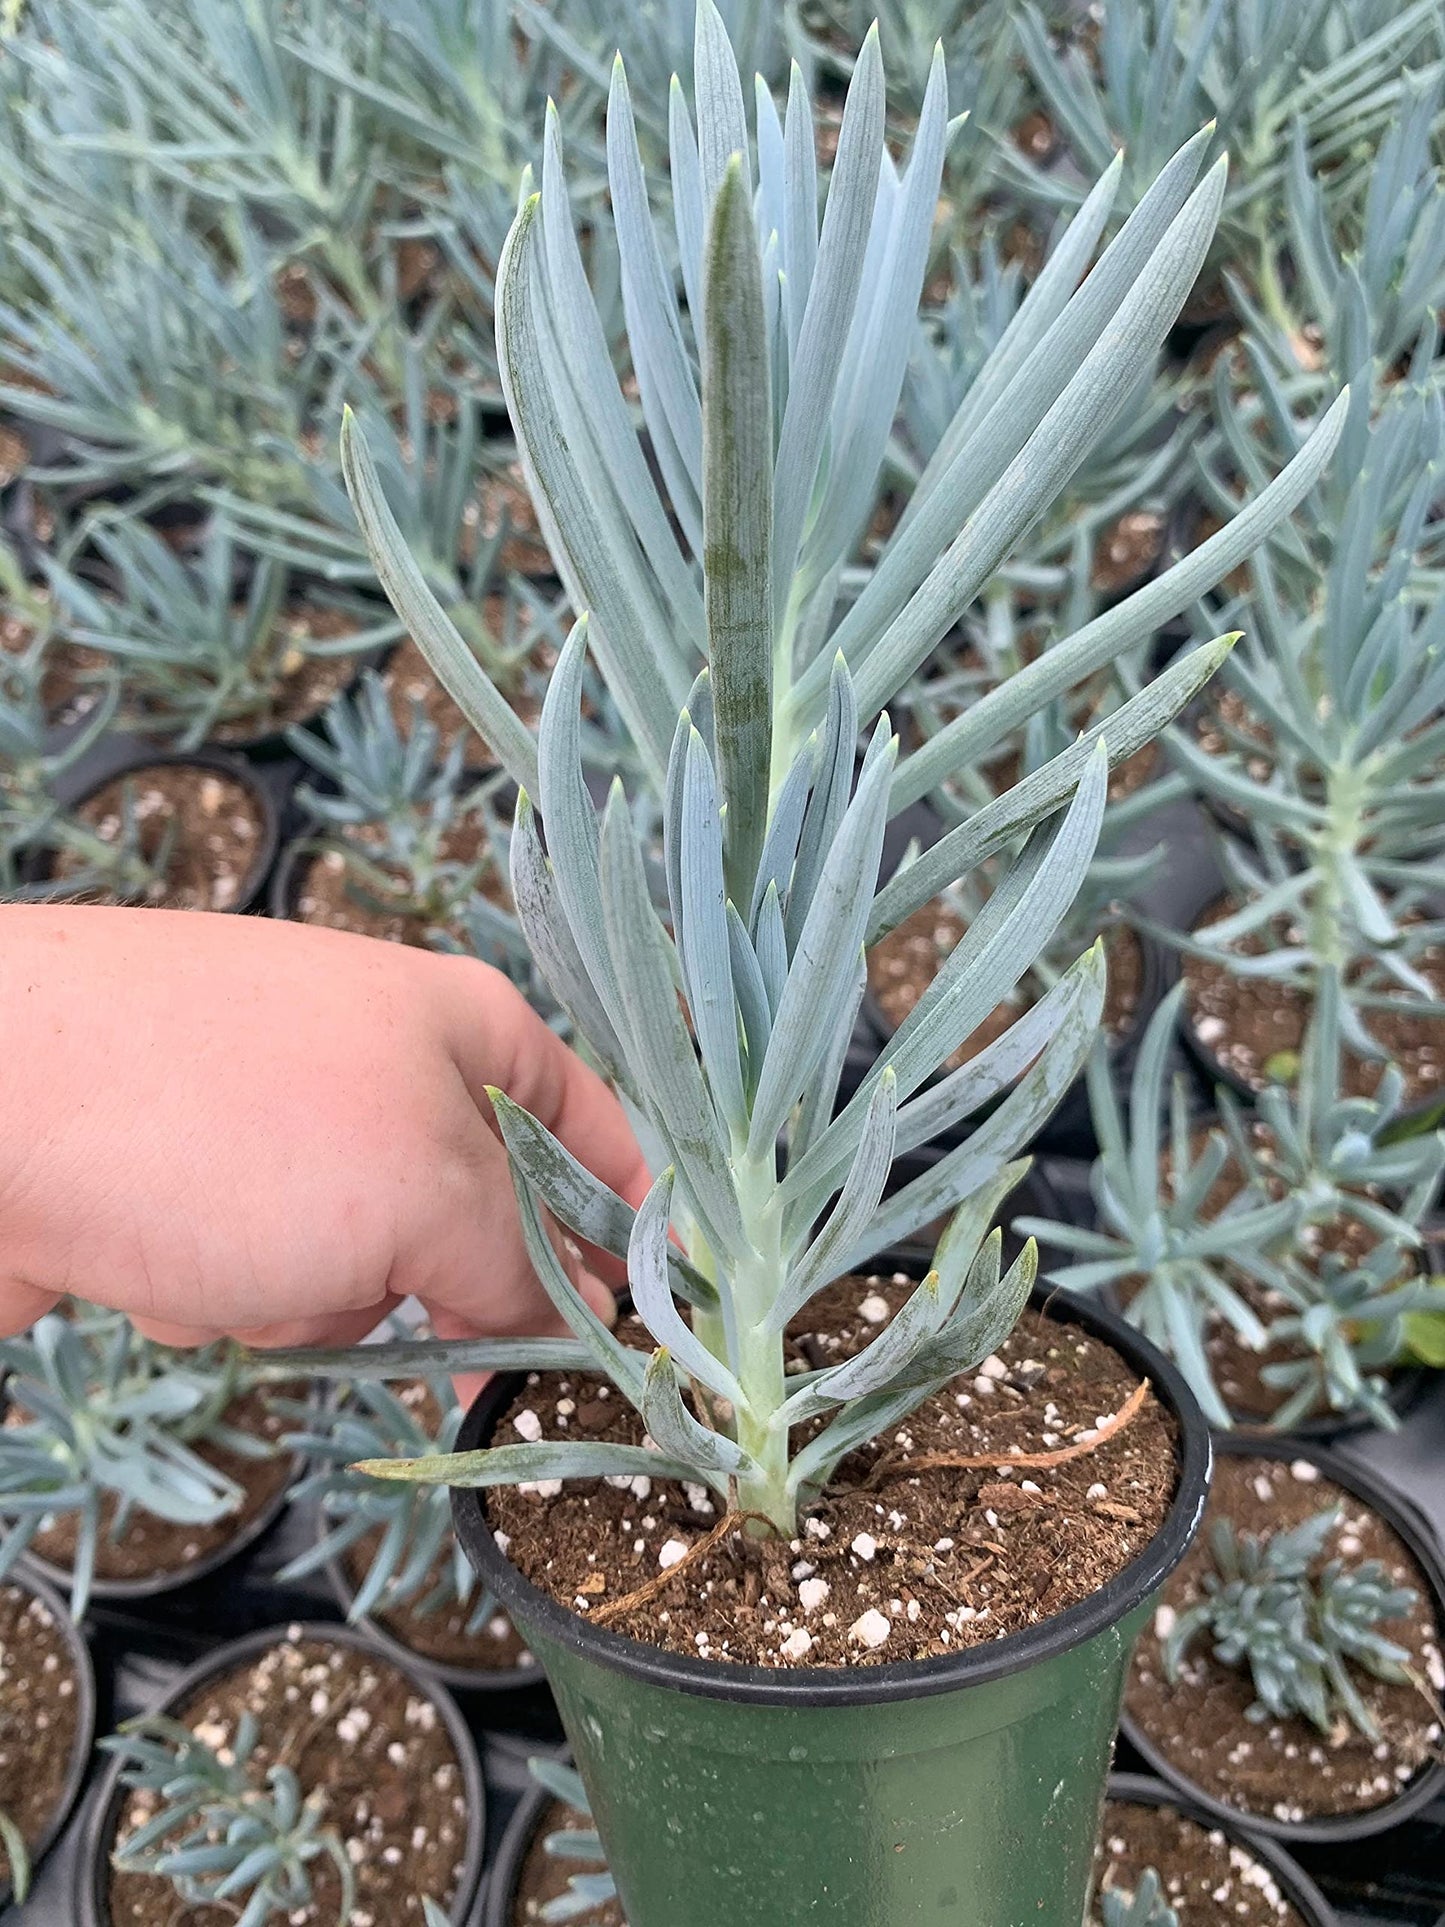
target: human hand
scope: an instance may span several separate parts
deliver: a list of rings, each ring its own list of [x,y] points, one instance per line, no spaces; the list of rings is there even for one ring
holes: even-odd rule
[[[24,1328],[67,1293],[129,1313],[144,1332],[168,1344],[193,1344],[228,1333],[262,1346],[354,1343],[412,1293],[441,1337],[552,1332],[560,1325],[526,1258],[507,1165],[485,1088],[494,1084],[538,1117],[602,1180],[635,1205],[647,1191],[647,1170],[615,1095],[550,1031],[503,975],[478,962],[262,918],[91,907],[4,906],[0,921],[0,1332]],[[589,1303],[611,1313],[608,1284],[567,1259]],[[592,1253],[588,1261],[620,1283],[621,1266]]]

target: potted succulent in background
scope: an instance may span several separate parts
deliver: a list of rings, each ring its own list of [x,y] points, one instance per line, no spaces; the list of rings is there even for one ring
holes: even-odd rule
[[[1161,1781],[1139,1775],[1117,1774],[1110,1777],[1098,1858],[1099,1889],[1106,1903],[1112,1889],[1135,1892],[1148,1872],[1157,1869],[1162,1892],[1178,1915],[1180,1927],[1205,1927],[1219,1918],[1221,1908],[1238,1927],[1338,1927],[1334,1911],[1313,1881],[1276,1841],[1249,1832],[1236,1821],[1224,1820]]]
[[[537,1756],[527,1762],[533,1783],[513,1813],[489,1877],[481,1927],[530,1927],[530,1923],[582,1923],[582,1927],[625,1927],[600,1839],[592,1823],[586,1790],[577,1771],[563,1760]]]
[[[190,1910],[217,1910],[251,1927],[281,1927],[281,1923],[351,1923],[367,1912],[378,1922],[417,1923],[436,1917],[453,1927],[467,1922],[481,1870],[485,1825],[484,1792],[474,1744],[454,1705],[432,1677],[380,1652],[361,1633],[320,1623],[258,1633],[219,1649],[183,1675],[155,1708],[101,1744],[114,1756],[94,1791],[76,1872],[75,1915],[84,1927],[177,1919]]]
[[[453,1533],[446,1489],[380,1482],[352,1470],[356,1462],[388,1456],[404,1458],[452,1447],[464,1413],[447,1380],[421,1378],[392,1387],[365,1381],[337,1387],[335,1396],[318,1411],[297,1411],[310,1429],[286,1435],[285,1448],[306,1455],[313,1468],[291,1494],[295,1502],[316,1504],[317,1543],[277,1575],[282,1583],[324,1568],[348,1619],[372,1631],[385,1648],[399,1645],[409,1660],[425,1665],[454,1690],[507,1691],[538,1682],[535,1664],[492,1595],[479,1583]]]
[[[884,162],[882,62],[870,34],[851,83],[821,230],[814,223],[812,115],[799,83],[783,125],[760,90],[758,235],[742,88],[715,9],[698,7],[697,123],[675,116],[673,174],[697,373],[646,205],[625,78],[615,72],[608,148],[633,364],[672,515],[643,459],[584,279],[551,122],[539,195],[523,205],[499,270],[499,349],[505,388],[540,519],[580,622],[554,670],[536,741],[514,718],[411,564],[354,426],[343,448],[357,510],[398,613],[520,785],[510,864],[518,918],[563,1010],[632,1101],[665,1169],[635,1215],[498,1094],[529,1251],[574,1340],[434,1349],[436,1367],[519,1365],[550,1376],[499,1381],[470,1415],[455,1453],[367,1469],[458,1486],[458,1530],[552,1681],[632,1927],[732,1912],[779,1923],[821,1903],[857,1921],[1081,1917],[1123,1657],[1150,1597],[1194,1530],[1208,1458],[1199,1419],[1168,1365],[1083,1309],[1027,1313],[1033,1252],[1003,1272],[989,1219],[1023,1169],[1014,1159],[1082,1064],[1103,996],[1096,949],[991,1054],[925,1090],[934,1071],[1031,964],[1066,909],[1093,853],[1110,764],[1137,751],[1205,678],[1228,644],[1198,650],[872,895],[885,823],[900,786],[927,789],[1146,636],[1285,514],[1326,457],[1339,419],[1214,543],[1054,648],[901,765],[883,709],[1125,404],[1205,257],[1224,183],[1218,170],[1195,187],[1201,139],[1185,148],[1085,280],[1097,226],[1030,325],[979,379],[993,406],[836,625],[837,579],[868,521],[924,270],[948,116],[937,61],[905,173]],[[982,1457],[948,1503],[1000,1519],[985,1470],[1015,1468],[983,1409],[1033,1394],[1039,1428],[1071,1427],[1040,1475],[1091,1555],[1050,1566],[1025,1608],[1003,1561],[986,1616],[939,1587],[937,1531],[920,1543],[911,1596],[907,1515],[856,1490],[857,1469],[936,1436],[946,1461]],[[832,1099],[863,981],[863,944],[1074,796],[1058,824],[1035,834],[925,998],[838,1117]],[[665,928],[621,786],[598,818],[581,780],[578,705],[588,648],[594,651],[662,815]],[[543,1228],[544,1208],[585,1241],[626,1252],[640,1323],[619,1340],[577,1300]],[[871,1255],[957,1205],[932,1271],[916,1290],[865,1276]],[[1018,1081],[960,1147],[879,1208],[891,1160]],[[646,1504],[659,1481],[698,1536],[675,1545]],[[1087,1499],[1089,1487],[1128,1465],[1138,1504]],[[562,1515],[579,1569],[545,1571]],[[352,1354],[366,1376],[396,1368],[378,1345]],[[790,1323],[819,1361],[790,1373]],[[688,1840],[686,1855],[658,1855],[658,1835]],[[950,1390],[964,1370],[997,1393]],[[957,1885],[964,1834],[973,1886]]]
[[[186,1354],[171,1352],[140,1336],[126,1316],[77,1305],[42,1318],[26,1336],[0,1342],[6,1420],[0,1427],[0,1515],[7,1523],[0,1545],[0,1575],[24,1562],[69,1593],[75,1618],[83,1618],[90,1598],[141,1598],[168,1591],[215,1568],[269,1527],[282,1507],[295,1467],[276,1447],[283,1428],[235,1346],[224,1343]]]
[[[1102,1150],[1090,1179],[1097,1227],[1024,1217],[1014,1227],[1074,1260],[1051,1267],[1050,1279],[1073,1290],[1106,1291],[1145,1334],[1176,1358],[1213,1423],[1335,1432],[1357,1423],[1397,1424],[1397,1406],[1411,1388],[1411,1334],[1433,1328],[1443,1306],[1426,1230],[1445,1172],[1445,1138],[1437,1133],[1399,1134],[1403,1079],[1390,1068],[1374,1098],[1350,1097],[1341,1088],[1345,1058],[1338,979],[1328,972],[1321,983],[1296,1085],[1267,1089],[1248,1113],[1221,1091],[1222,1126],[1192,1112],[1185,1079],[1176,1073],[1166,1106],[1165,1079],[1184,987],[1177,987],[1152,1019],[1130,1086],[1126,1127],[1106,1056],[1098,1052],[1088,1072],[1095,1127]]]
[[[125,674],[127,725],[145,733],[170,737],[182,751],[215,742],[254,748],[279,739],[284,726],[313,719],[337,691],[353,683],[359,665],[395,627],[358,604],[349,607],[308,594],[281,565],[248,552],[222,518],[210,521],[194,560],[179,556],[159,533],[139,521],[97,515],[82,523],[63,555],[45,565],[61,633],[69,643],[94,650]]]
[[[1434,1538],[1370,1474],[1321,1445],[1224,1439],[1203,1534],[1166,1586],[1162,1605],[1136,1653],[1126,1699],[1124,1732],[1151,1767],[1214,1816],[1238,1816],[1251,1830],[1298,1842],[1357,1840],[1380,1833],[1432,1801],[1445,1781],[1440,1749],[1445,1668],[1445,1574]]]
[[[1438,1109],[1445,1059],[1444,966],[1438,934],[1439,854],[1445,842],[1441,707],[1445,699],[1445,602],[1438,590],[1442,434],[1438,398],[1425,383],[1392,389],[1372,424],[1369,380],[1361,379],[1340,465],[1342,478],[1304,530],[1304,555],[1256,562],[1251,585],[1228,613],[1250,636],[1223,677],[1240,709],[1217,720],[1215,749],[1203,748],[1186,728],[1171,732],[1170,754],[1198,792],[1231,808],[1240,834],[1218,839],[1225,891],[1181,937],[1191,1040],[1211,1075],[1245,1093],[1293,1076],[1319,979],[1328,970],[1339,975],[1348,1090],[1369,1093],[1392,1061],[1404,1075],[1406,1100],[1429,1123]],[[1244,440],[1254,462],[1259,444],[1240,425],[1228,442],[1231,453]]]
[[[9,1574],[0,1584],[0,1908],[12,1897],[23,1905],[34,1869],[57,1838],[78,1795],[90,1761],[96,1717],[96,1691],[90,1655],[83,1636],[53,1588],[33,1574]]]
[[[398,721],[393,697],[376,671],[366,671],[355,694],[332,701],[320,735],[293,729],[289,739],[299,755],[331,785],[328,791],[302,784],[296,798],[313,820],[314,830],[289,844],[272,882],[272,913],[391,940],[455,948],[470,940],[501,967],[525,970],[528,957],[510,905],[505,875],[504,830],[495,799],[501,778],[469,770],[466,759],[476,742],[462,730],[443,748],[439,727],[413,702],[405,721]]]

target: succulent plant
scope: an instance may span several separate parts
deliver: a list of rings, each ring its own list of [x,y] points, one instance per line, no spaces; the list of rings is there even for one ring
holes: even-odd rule
[[[1132,1894],[1116,1888],[1105,1888],[1101,1891],[1099,1913],[1101,1927],[1178,1927],[1179,1915],[1167,1903],[1158,1874],[1153,1868],[1148,1868],[1141,1875]]]
[[[1337,984],[1327,979],[1306,1046],[1307,1073],[1293,1090],[1279,1089],[1252,1119],[1223,1092],[1218,1097],[1228,1128],[1202,1131],[1190,1108],[1187,1080],[1176,1074],[1165,1113],[1165,1080],[1182,991],[1176,987],[1150,1021],[1132,1074],[1125,1125],[1105,1054],[1096,1051],[1088,1072],[1091,1107],[1101,1152],[1090,1179],[1099,1229],[1022,1217],[1015,1226],[1076,1258],[1048,1272],[1052,1282],[1078,1290],[1130,1287],[1125,1314],[1178,1362],[1213,1423],[1228,1426],[1232,1416],[1216,1384],[1205,1341],[1214,1320],[1224,1321],[1249,1350],[1278,1346],[1295,1355],[1262,1367],[1262,1378],[1284,1395],[1269,1422],[1283,1429],[1319,1411],[1363,1411],[1384,1426],[1397,1424],[1380,1371],[1402,1361],[1407,1315],[1439,1309],[1439,1287],[1421,1272],[1422,1224],[1445,1170],[1445,1142],[1438,1133],[1397,1140],[1398,1076],[1371,1100],[1340,1097],[1341,1038]],[[1376,1235],[1362,1256],[1332,1249],[1325,1235],[1354,1223]]]
[[[0,895],[15,901],[106,894],[122,899],[143,899],[166,863],[165,846],[150,858],[143,854],[136,826],[127,818],[114,841],[103,838],[62,800],[68,774],[79,766],[114,721],[120,693],[114,682],[102,692],[86,718],[72,734],[61,737],[51,726],[45,688],[55,640],[49,609],[36,608],[37,624],[22,650],[0,654]],[[8,551],[0,548],[0,579],[14,566]],[[63,875],[52,873],[58,857],[65,858]]]
[[[243,1490],[196,1449],[210,1443],[251,1459],[270,1456],[271,1445],[229,1424],[225,1413],[252,1381],[235,1347],[224,1343],[186,1354],[169,1352],[141,1336],[124,1316],[77,1305],[71,1312],[47,1314],[26,1336],[0,1341],[0,1366],[9,1374],[4,1388],[11,1417],[0,1429],[0,1514],[9,1522],[0,1546],[0,1578],[11,1570],[48,1519],[64,1516],[76,1522],[70,1582],[72,1611],[80,1619],[88,1601],[102,1532],[119,1539],[137,1510],[176,1524],[212,1524],[238,1508]]]
[[[33,1865],[28,1844],[20,1827],[9,1813],[0,1808],[0,1849],[3,1853],[10,1892],[17,1905],[23,1906],[28,1897],[33,1876]]]
[[[700,354],[701,382],[647,206],[624,73],[617,67],[607,134],[631,355],[672,518],[644,461],[594,315],[568,210],[557,127],[550,122],[540,193],[521,208],[498,273],[502,377],[539,518],[580,620],[554,669],[536,740],[509,712],[408,559],[354,425],[343,430],[348,480],[385,589],[445,683],[466,692],[520,791],[510,861],[519,921],[561,1007],[633,1103],[668,1164],[635,1215],[502,1093],[494,1095],[530,1255],[575,1339],[432,1347],[430,1371],[470,1359],[606,1371],[661,1449],[553,1440],[367,1467],[383,1475],[480,1484],[644,1471],[706,1484],[787,1535],[839,1461],[1001,1342],[1031,1288],[1033,1250],[1003,1271],[991,1214],[1023,1171],[1017,1155],[1075,1075],[1101,1008],[1101,957],[1092,951],[996,1047],[937,1085],[931,1075],[1032,963],[1076,891],[1097,839],[1109,760],[1133,753],[1228,647],[1198,651],[1095,729],[873,893],[885,823],[917,775],[921,793],[1144,635],[1177,594],[1285,510],[1335,428],[1225,538],[1045,655],[903,764],[883,709],[1124,405],[1206,253],[1224,181],[1217,171],[1195,190],[1196,140],[1068,301],[1098,238],[1096,202],[1031,342],[1016,339],[969,393],[972,426],[856,601],[834,625],[836,581],[865,524],[903,378],[948,122],[939,58],[903,175],[883,153],[884,87],[876,36],[865,41],[850,87],[820,232],[815,224],[811,111],[799,79],[783,125],[760,90],[758,231],[743,93],[717,11],[699,0],[696,118],[674,116],[673,179],[689,325]],[[1035,834],[933,986],[836,1118],[834,1096],[863,980],[863,947],[950,881],[1068,803],[1059,822]],[[957,1207],[931,1273],[879,1340],[844,1368],[784,1379],[784,1327],[828,1283],[920,1225]],[[598,816],[580,779],[578,702],[587,653],[595,653],[662,815],[666,925],[655,910],[645,859],[620,783]],[[620,1344],[573,1291],[543,1229],[544,1208],[588,1242],[628,1255],[634,1301],[657,1346],[650,1359]],[[883,1201],[890,1162],[1012,1085],[1000,1108],[922,1178]],[[328,1368],[383,1376],[413,1350],[364,1346]],[[812,1416],[829,1421],[795,1454],[791,1431]]]
[[[1249,837],[1222,840],[1221,861],[1237,910],[1179,940],[1188,951],[1215,959],[1234,973],[1269,976],[1311,992],[1326,968],[1339,971],[1345,994],[1339,1018],[1351,1047],[1365,1058],[1383,1054],[1368,1032],[1371,1011],[1438,1009],[1439,995],[1417,961],[1439,934],[1434,911],[1445,847],[1445,650],[1445,598],[1439,593],[1439,503],[1445,499],[1445,413],[1434,385],[1397,388],[1371,424],[1365,381],[1341,453],[1352,486],[1334,485],[1282,555],[1256,556],[1248,589],[1226,613],[1248,637],[1223,674],[1266,740],[1225,722],[1223,753],[1209,753],[1182,727],[1170,735],[1171,756],[1195,788],[1243,815]],[[1229,440],[1247,476],[1260,462],[1260,439],[1245,431]]]
[[[1341,1518],[1338,1510],[1325,1510],[1297,1526],[1260,1535],[1239,1531],[1229,1519],[1217,1520],[1208,1538],[1214,1568],[1203,1575],[1204,1597],[1179,1616],[1161,1646],[1166,1676],[1175,1682],[1190,1647],[1202,1633],[1212,1639],[1214,1659],[1228,1668],[1248,1668],[1258,1701],[1249,1713],[1254,1719],[1304,1717],[1325,1734],[1342,1714],[1367,1740],[1378,1738],[1377,1724],[1349,1671],[1352,1664],[1380,1681],[1408,1682],[1412,1654],[1379,1631],[1380,1624],[1408,1613],[1418,1595],[1411,1588],[1394,1585],[1378,1559],[1351,1565],[1336,1557],[1316,1571]]]
[[[308,844],[318,852],[339,854],[360,900],[379,910],[395,912],[426,926],[440,945],[454,944],[460,926],[485,934],[485,952],[500,964],[526,968],[527,953],[514,918],[505,907],[505,855],[495,817],[496,776],[480,776],[466,764],[474,745],[462,730],[444,748],[439,729],[414,700],[407,724],[398,723],[386,683],[375,670],[366,670],[355,693],[336,696],[325,711],[321,735],[293,727],[286,739],[305,762],[336,786],[333,794],[303,784],[296,794],[318,829]]]
[[[1020,48],[1036,86],[1076,163],[1076,169],[1036,168],[1012,148],[1002,149],[1001,164],[1039,206],[1075,205],[1119,148],[1126,154],[1124,206],[1132,206],[1172,150],[1180,129],[1211,124],[1211,152],[1229,152],[1235,175],[1221,214],[1219,259],[1237,263],[1248,281],[1268,268],[1280,229],[1290,134],[1298,126],[1313,173],[1337,175],[1334,192],[1344,194],[1365,155],[1389,127],[1407,94],[1410,66],[1427,67],[1445,51],[1433,5],[1341,5],[1338,0],[1181,0],[1111,0],[1095,38],[1077,19],[1060,35],[1052,35],[1035,9],[1025,3],[1016,16]]]
[[[308,1455],[313,1469],[293,1491],[295,1500],[316,1502],[328,1527],[314,1546],[292,1560],[279,1577],[294,1580],[341,1556],[372,1532],[381,1536],[347,1612],[352,1621],[407,1605],[423,1616],[453,1606],[471,1607],[467,1631],[478,1633],[499,1610],[494,1599],[477,1581],[459,1543],[452,1536],[449,1498],[445,1488],[383,1483],[352,1469],[362,1459],[415,1457],[433,1450],[452,1450],[464,1413],[446,1379],[418,1380],[411,1391],[426,1393],[441,1418],[430,1432],[413,1398],[365,1380],[345,1389],[319,1413],[299,1411],[308,1428],[285,1437],[284,1448]]]
[[[102,590],[59,557],[45,563],[65,639],[99,651],[111,659],[144,726],[174,734],[180,748],[195,748],[222,731],[261,736],[273,730],[286,685],[311,659],[354,655],[394,632],[391,622],[366,624],[366,609],[358,605],[346,613],[338,638],[314,634],[307,618],[321,611],[296,605],[288,571],[272,561],[249,556],[224,521],[211,521],[194,563],[177,555],[161,535],[140,520],[99,516],[85,526],[84,537],[108,570],[114,588]]]
[[[169,1882],[186,1907],[220,1907],[235,1914],[238,1927],[262,1927],[292,1918],[314,1901],[313,1863],[324,1859],[335,1869],[340,1885],[339,1927],[351,1920],[356,1880],[343,1842],[327,1821],[324,1795],[306,1792],[292,1767],[277,1763],[262,1771],[254,1757],[260,1729],[253,1713],[243,1712],[224,1751],[212,1746],[178,1720],[154,1714],[128,1723],[101,1744],[123,1761],[122,1784],[152,1797],[156,1810],[116,1846],[111,1859],[118,1872],[149,1874]]]
[[[616,1884],[605,1863],[606,1857],[599,1833],[592,1827],[560,1827],[543,1837],[543,1851],[549,1858],[562,1861],[588,1863],[587,1870],[570,1875],[566,1892],[542,1904],[538,1918],[549,1923],[565,1923],[582,1920],[616,1898]],[[531,1778],[559,1802],[590,1821],[591,1811],[586,1790],[579,1774],[566,1762],[548,1757],[533,1757],[527,1761]]]

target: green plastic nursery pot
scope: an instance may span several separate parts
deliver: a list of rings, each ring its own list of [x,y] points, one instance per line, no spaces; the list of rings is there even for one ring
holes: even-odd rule
[[[526,1581],[497,1548],[476,1490],[453,1491],[454,1516],[464,1547],[547,1671],[631,1927],[804,1927],[930,1927],[1079,1927],[1088,1898],[1095,1841],[1129,1654],[1160,1586],[1190,1544],[1202,1516],[1212,1458],[1208,1429],[1183,1380],[1169,1362],[1120,1321],[1063,1293],[1036,1294],[1035,1307],[1108,1341],[1151,1385],[1179,1422],[1179,1484],[1166,1522],[1144,1553],[1090,1599],[1030,1630],[948,1658],[881,1667],[768,1669],[681,1657],[590,1625]],[[457,1447],[480,1448],[519,1389],[516,1377],[494,1380],[468,1413]]]

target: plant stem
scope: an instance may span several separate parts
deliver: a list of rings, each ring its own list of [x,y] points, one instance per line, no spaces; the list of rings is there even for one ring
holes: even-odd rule
[[[757,1472],[738,1481],[738,1509],[766,1515],[784,1537],[792,1536],[796,1521],[795,1506],[788,1492],[788,1440],[786,1430],[773,1423],[787,1396],[783,1335],[764,1329],[766,1319],[782,1290],[784,1275],[775,1157],[771,1149],[758,1161],[741,1156],[736,1166],[738,1199],[750,1253],[734,1274],[733,1295],[737,1319],[738,1377],[748,1404],[738,1415],[738,1440],[756,1462]]]

